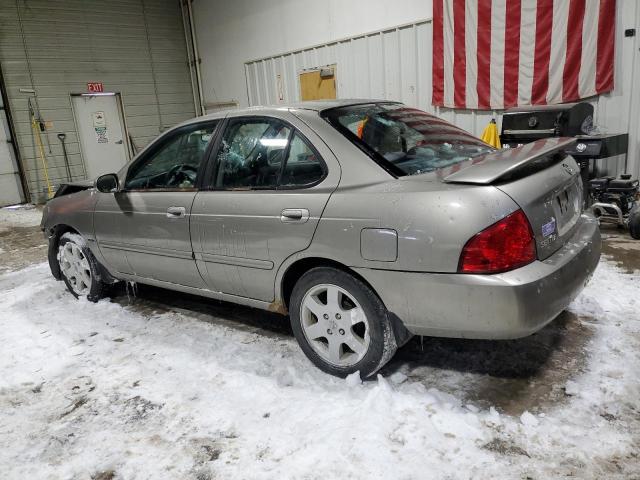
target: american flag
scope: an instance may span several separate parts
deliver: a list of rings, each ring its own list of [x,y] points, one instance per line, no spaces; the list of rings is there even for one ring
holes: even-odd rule
[[[555,104],[573,101],[614,90],[615,0],[433,0],[433,82],[432,103],[439,106],[473,109],[501,109],[515,106]]]

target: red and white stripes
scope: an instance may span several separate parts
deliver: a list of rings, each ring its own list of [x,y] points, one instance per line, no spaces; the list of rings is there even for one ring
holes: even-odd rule
[[[611,91],[614,83],[615,0],[433,0],[433,104],[453,108],[486,109],[499,109],[522,105],[541,105],[568,102]]]

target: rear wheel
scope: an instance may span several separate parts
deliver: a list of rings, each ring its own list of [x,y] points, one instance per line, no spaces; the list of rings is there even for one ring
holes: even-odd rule
[[[635,239],[640,239],[640,205],[636,205],[630,213],[628,223],[630,235]]]
[[[103,283],[100,277],[97,261],[87,246],[85,240],[81,235],[73,233],[66,233],[61,236],[58,246],[58,253],[57,257],[62,278],[68,289],[76,298],[85,297],[89,300],[96,302],[105,296],[107,288],[107,284]]]
[[[311,269],[299,279],[293,290],[290,303],[290,315],[292,327],[297,340],[307,357],[320,369],[330,374],[342,377],[357,371],[365,378],[375,373],[393,356],[397,347],[388,312],[376,294],[360,280],[342,270],[326,267]]]

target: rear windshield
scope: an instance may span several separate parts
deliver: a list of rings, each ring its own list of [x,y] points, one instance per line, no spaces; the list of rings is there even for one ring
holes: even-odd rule
[[[447,167],[493,151],[494,149],[466,132],[436,117],[416,109],[406,107],[400,104],[367,104],[336,108],[323,112],[323,116],[337,129],[366,152],[385,169],[396,176],[404,176],[430,172],[434,170]]]

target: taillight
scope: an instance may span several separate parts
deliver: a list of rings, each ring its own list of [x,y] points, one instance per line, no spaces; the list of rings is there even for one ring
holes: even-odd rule
[[[481,274],[505,272],[528,264],[536,259],[536,250],[533,232],[526,216],[522,210],[517,210],[474,236],[465,245],[460,257],[458,271],[462,273],[477,273]]]

